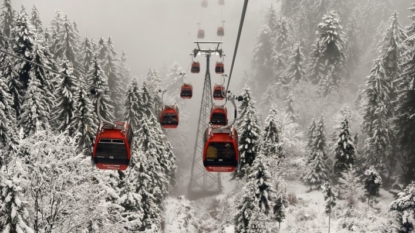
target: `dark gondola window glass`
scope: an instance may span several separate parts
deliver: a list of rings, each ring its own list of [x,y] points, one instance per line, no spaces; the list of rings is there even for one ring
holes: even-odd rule
[[[227,120],[225,114],[221,114],[215,113],[212,116],[212,118],[211,123],[217,125],[225,125],[227,124]]]
[[[233,161],[235,160],[235,149],[232,143],[228,142],[210,142],[207,149],[206,156],[206,160],[209,161],[216,161],[220,162]]]
[[[96,153],[98,162],[109,164],[120,164],[122,160],[123,161],[128,160],[128,155],[126,146],[123,140],[121,139],[113,139],[112,142],[108,142],[112,140],[110,139],[101,139],[97,146]]]
[[[170,113],[166,113],[165,115],[164,113],[162,120],[162,124],[169,125],[167,124],[176,125],[178,124],[178,122],[176,114]]]

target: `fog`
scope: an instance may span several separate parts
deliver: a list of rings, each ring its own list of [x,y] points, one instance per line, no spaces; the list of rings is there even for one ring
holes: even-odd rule
[[[230,66],[231,56],[233,52],[242,9],[243,1],[237,0],[226,0],[223,10],[216,1],[211,0],[207,9],[202,10],[199,0],[182,0],[178,1],[164,0],[139,1],[133,0],[114,1],[102,0],[41,0],[17,0],[12,2],[14,9],[19,9],[23,4],[29,12],[34,4],[38,8],[44,27],[49,27],[56,11],[59,10],[77,24],[81,37],[93,38],[95,42],[101,37],[107,38],[111,35],[116,51],[125,51],[132,75],[143,76],[150,67],[155,68],[163,74],[163,70],[169,68],[176,60],[186,70],[190,63],[190,54],[194,47],[193,41],[196,41],[197,23],[202,22],[201,27],[205,29],[205,40],[217,41],[221,39],[216,36],[216,30],[222,20],[226,21],[225,26],[225,35],[223,39],[223,48],[227,56],[226,63]],[[275,1],[269,0],[251,1],[246,18],[245,25],[235,66],[235,77],[234,84],[250,61],[250,55],[259,24],[261,23],[264,6],[268,6]],[[203,74],[202,71],[198,78],[202,80]],[[204,60],[201,56],[199,60]]]

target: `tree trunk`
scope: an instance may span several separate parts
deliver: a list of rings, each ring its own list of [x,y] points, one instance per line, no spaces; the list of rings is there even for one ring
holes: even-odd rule
[[[330,233],[330,224],[331,216],[331,212],[329,215],[329,220],[328,229],[328,233]]]

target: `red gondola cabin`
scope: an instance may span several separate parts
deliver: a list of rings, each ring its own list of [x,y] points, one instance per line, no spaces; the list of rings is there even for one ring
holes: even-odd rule
[[[203,164],[207,171],[212,172],[230,172],[234,171],[238,164],[239,155],[238,146],[238,136],[236,130],[233,128],[229,129],[229,128],[212,127],[207,129],[205,133],[205,141],[203,157]]]
[[[212,125],[219,125],[224,126],[228,124],[227,114],[227,110],[226,107],[214,106],[212,109],[210,117],[210,121]]]
[[[201,5],[203,8],[207,8],[208,7],[208,3],[207,0],[202,0]]]
[[[225,88],[224,86],[220,85],[215,85],[214,87],[213,94],[213,98],[216,100],[222,100],[226,97]]]
[[[219,5],[224,5],[225,4],[225,0],[219,0]]]
[[[224,36],[224,27],[218,27],[217,32],[217,36]]]
[[[199,29],[198,31],[197,38],[200,39],[204,39],[205,35],[204,30],[203,29]]]
[[[99,169],[112,170],[126,170],[129,166],[131,155],[133,136],[133,131],[131,127],[128,123],[120,122],[116,122],[115,125],[105,123],[101,125],[97,133],[92,156],[94,162]]]
[[[221,62],[217,62],[215,68],[215,72],[218,74],[223,74],[224,72],[224,64]]]
[[[198,62],[193,62],[191,68],[191,72],[194,73],[199,73],[200,71],[200,63]]]
[[[181,88],[181,90],[180,94],[181,98],[186,99],[191,99],[192,97],[193,88],[191,84],[183,84]]]
[[[170,105],[165,105],[160,115],[160,122],[163,128],[177,128],[179,123],[179,109],[174,105],[168,106]]]

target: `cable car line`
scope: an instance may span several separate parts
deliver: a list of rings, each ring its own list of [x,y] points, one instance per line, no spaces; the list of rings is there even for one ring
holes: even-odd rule
[[[234,66],[235,61],[238,48],[241,35],[244,22],[246,12],[248,3],[248,0],[245,0],[242,12],[240,24],[238,32],[237,40],[236,41],[234,53],[231,65],[231,67],[229,75],[228,83],[226,89],[227,91],[229,88],[229,87],[231,79]]]

